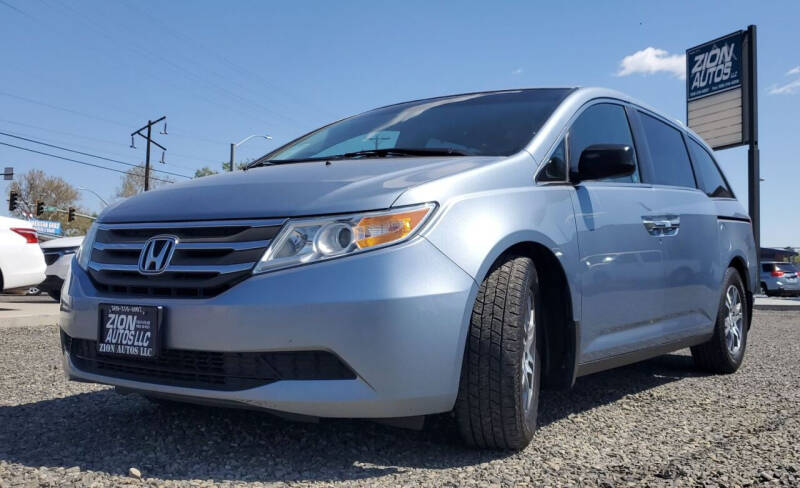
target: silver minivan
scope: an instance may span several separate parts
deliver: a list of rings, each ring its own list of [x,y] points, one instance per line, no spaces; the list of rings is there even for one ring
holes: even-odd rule
[[[60,326],[65,370],[70,379],[107,384],[160,401],[181,401],[262,409],[289,416],[389,419],[395,424],[419,425],[427,414],[453,413],[465,442],[478,447],[522,449],[535,432],[540,387],[570,388],[578,377],[689,347],[698,367],[717,373],[732,373],[741,365],[745,352],[753,293],[759,286],[751,222],[702,140],[686,128],[620,93],[599,88],[547,88],[470,93],[395,104],[338,121],[292,141],[237,172],[171,185],[116,203],[105,210],[85,238],[62,290]]]

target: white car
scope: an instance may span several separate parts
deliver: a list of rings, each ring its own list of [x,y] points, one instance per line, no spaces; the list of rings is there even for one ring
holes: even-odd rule
[[[45,279],[45,263],[43,254],[39,246],[38,235],[29,222],[18,219],[0,216],[0,291],[37,285]]]
[[[55,300],[60,300],[60,290],[70,270],[70,264],[75,253],[83,241],[83,236],[69,237],[55,239],[44,242],[40,246],[44,254],[44,258],[47,265],[46,273],[46,278],[38,287],[41,291],[45,292]]]

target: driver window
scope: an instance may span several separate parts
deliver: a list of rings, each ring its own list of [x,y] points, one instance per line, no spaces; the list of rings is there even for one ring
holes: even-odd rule
[[[577,172],[580,155],[585,148],[597,144],[622,144],[634,147],[632,136],[626,113],[622,106],[608,103],[602,103],[591,106],[584,111],[573,124],[569,133],[569,158],[571,171]],[[628,176],[609,178],[597,181],[620,182],[630,182],[637,183],[641,181],[637,164],[637,169],[632,175]]]

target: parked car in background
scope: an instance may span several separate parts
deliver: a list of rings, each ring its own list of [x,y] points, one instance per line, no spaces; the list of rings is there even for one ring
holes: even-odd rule
[[[692,131],[620,93],[598,88],[551,88],[470,93],[395,104],[341,120],[306,135],[251,163],[248,169],[161,187],[107,207],[86,235],[63,288],[60,321],[64,370],[69,379],[115,385],[120,392],[137,392],[150,398],[260,408],[296,416],[388,419],[413,425],[429,414],[453,413],[464,441],[478,447],[520,449],[529,443],[536,427],[540,387],[571,388],[576,378],[691,346],[697,367],[717,373],[733,373],[744,361],[753,292],[759,287],[751,222],[718,167],[710,148]]]
[[[784,262],[763,262],[762,260],[760,277],[761,283],[761,293],[770,296],[800,296],[800,276],[796,265]]]
[[[42,251],[39,246],[38,234],[29,223],[23,220],[0,216],[0,290],[4,291],[17,288],[30,287],[37,285],[44,280],[46,267]]]
[[[47,266],[46,271],[46,277],[44,281],[38,285],[39,290],[45,292],[55,300],[60,300],[60,293],[63,283],[69,272],[70,264],[75,253],[83,240],[83,236],[77,236],[54,239],[44,242],[39,245],[42,249]]]

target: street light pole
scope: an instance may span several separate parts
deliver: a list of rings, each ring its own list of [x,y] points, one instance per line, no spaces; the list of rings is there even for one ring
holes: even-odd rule
[[[234,171],[235,151],[237,147],[243,144],[251,139],[257,137],[262,139],[269,140],[273,138],[269,135],[262,135],[254,134],[247,137],[241,141],[237,143],[230,143],[230,166],[229,170],[230,172]]]
[[[100,196],[97,192],[88,188],[82,187],[78,187],[79,190],[86,191],[91,193],[97,197],[98,199],[102,201],[105,206],[109,205],[107,201]]]

